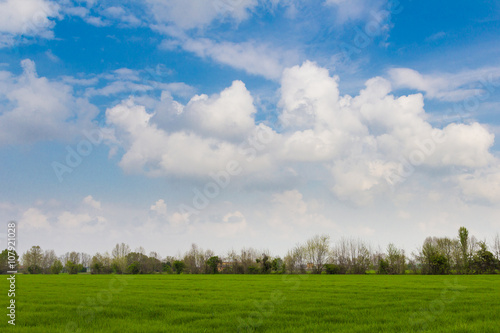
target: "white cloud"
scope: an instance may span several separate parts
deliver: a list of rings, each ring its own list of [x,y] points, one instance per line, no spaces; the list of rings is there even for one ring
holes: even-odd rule
[[[187,51],[192,52],[202,58],[210,58],[219,63],[243,70],[250,74],[259,75],[269,79],[279,79],[284,68],[296,62],[298,57],[296,53],[278,49],[272,46],[249,41],[240,43],[226,42],[217,42],[204,38],[198,39],[188,39],[181,42],[182,48]]]
[[[56,2],[44,0],[5,0],[0,3],[0,47],[9,46],[14,44],[16,36],[24,35],[25,36],[38,36],[49,39],[53,38],[53,33],[52,29],[55,23],[51,19],[59,17],[60,6]]]
[[[237,160],[241,168],[245,163],[246,155],[240,151],[239,145],[250,136],[259,135],[264,131],[271,131],[268,127],[261,125],[257,126],[252,118],[255,111],[252,98],[242,83],[235,80],[232,86],[217,95],[210,97],[203,95],[193,97],[186,107],[172,100],[170,96],[164,96],[164,105],[156,110],[155,114],[147,113],[145,107],[135,104],[131,99],[106,111],[107,123],[116,128],[119,140],[126,151],[119,164],[128,172],[145,172],[151,175],[171,174],[205,176],[210,172],[226,170],[228,162]],[[267,156],[256,159],[246,171],[267,166]]]
[[[302,193],[295,189],[273,194],[271,201],[272,205],[266,215],[270,225],[280,230],[286,234],[293,233],[295,228],[301,229],[313,226],[323,228],[336,228],[335,223],[316,210],[315,205],[305,201]]]
[[[93,198],[91,195],[89,195],[83,199],[83,203],[95,209],[101,210],[101,203]]]
[[[40,229],[49,229],[50,225],[48,221],[48,217],[44,214],[37,208],[30,208],[24,212],[18,224],[24,229],[25,227],[27,230]]]
[[[38,141],[45,141],[58,139],[65,140],[72,138],[83,130],[93,128],[92,120],[98,113],[98,109],[89,103],[86,99],[75,97],[72,88],[64,83],[37,76],[34,62],[27,59],[21,62],[23,69],[23,74],[15,76],[8,72],[0,72],[0,97],[6,101],[0,108],[0,145],[32,143]]]
[[[163,199],[159,199],[155,204],[150,207],[150,210],[161,216],[164,215],[166,216],[167,212],[167,206],[164,200]]]
[[[457,181],[466,201],[477,201],[492,204],[496,204],[500,203],[500,170],[497,166],[481,170],[477,170],[472,173],[467,173],[457,176]]]
[[[88,233],[93,233],[104,229],[107,223],[107,221],[104,217],[100,216],[92,216],[88,213],[76,214],[68,211],[64,211],[58,216],[57,221],[58,225],[64,228],[79,232]]]
[[[480,170],[499,162],[490,152],[495,136],[479,123],[463,124],[450,124],[442,129],[434,128],[427,120],[423,96],[419,94],[397,97],[391,94],[392,86],[388,80],[378,77],[368,80],[365,88],[356,96],[339,96],[338,77],[332,77],[327,70],[311,62],[306,62],[302,65],[286,69],[281,80],[279,117],[282,127],[278,133],[254,120],[255,109],[254,100],[241,81],[236,81],[228,88],[212,96],[196,95],[185,106],[176,101],[168,94],[163,94],[161,100],[151,103],[153,112],[148,113],[145,107],[130,99],[106,111],[107,124],[115,129],[116,139],[125,151],[119,164],[125,171],[145,173],[151,176],[176,175],[207,178],[210,173],[224,171],[229,161],[236,161],[245,175],[254,175],[245,178],[250,184],[252,179],[277,179],[276,175],[288,174],[297,179],[301,177],[309,178],[311,173],[322,172],[327,175],[323,180],[337,197],[361,205],[370,204],[374,198],[389,193],[395,174],[403,175],[405,179],[416,170],[439,182],[438,173],[447,172],[452,176],[459,176],[463,169]],[[267,143],[250,147],[251,154],[242,154],[241,146],[264,133],[272,134]],[[456,185],[460,186],[459,178],[452,178]],[[412,170],[405,175],[409,162]]]
[[[216,0],[212,1],[198,0],[172,0],[168,1],[156,0],[146,0],[151,13],[157,22],[161,24],[164,23],[173,24],[183,29],[189,29],[201,27],[209,25],[213,20],[223,20],[227,18],[239,22],[247,18],[248,12],[258,4],[258,0]]]
[[[199,232],[200,229],[205,231],[205,233],[211,233],[214,237],[221,238],[231,238],[244,233],[248,233],[248,225],[245,217],[239,210],[234,212],[230,212],[223,216],[222,221],[212,222],[205,224],[201,224],[193,226],[192,230]]]
[[[389,70],[389,76],[397,88],[407,88],[419,90],[425,92],[427,98],[455,102],[466,100],[468,98],[477,98],[480,102],[493,89],[499,86],[498,80],[500,79],[500,67],[490,67],[464,71],[454,74],[422,74],[412,69],[406,68],[396,68]]]
[[[331,6],[335,8],[337,12],[336,14],[337,24],[343,24],[350,20],[354,21],[368,19],[372,13],[381,9],[383,5],[387,3],[387,0],[325,0],[325,5]]]
[[[191,126],[196,132],[206,136],[222,139],[233,139],[241,141],[248,136],[255,126],[254,116],[256,110],[253,104],[253,99],[250,93],[241,81],[234,81],[232,85],[219,94],[210,97],[203,95],[193,97],[183,110]]]

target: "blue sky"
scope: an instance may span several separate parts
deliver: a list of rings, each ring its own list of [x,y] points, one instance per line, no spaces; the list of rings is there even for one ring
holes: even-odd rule
[[[477,238],[488,241],[500,228],[500,169],[499,165],[500,103],[500,4],[496,1],[445,1],[319,0],[304,2],[293,0],[201,0],[93,1],[3,0],[0,7],[0,219],[19,221],[20,251],[36,244],[61,254],[71,250],[91,253],[108,251],[119,241],[167,256],[188,249],[193,241],[224,256],[226,250],[250,246],[282,255],[295,244],[317,233],[328,233],[334,240],[343,237],[363,238],[375,247],[393,242],[411,252],[428,236],[453,236],[461,225],[466,225]]]

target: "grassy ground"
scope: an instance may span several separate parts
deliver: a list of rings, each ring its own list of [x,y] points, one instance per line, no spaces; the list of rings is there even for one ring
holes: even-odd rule
[[[421,331],[438,332],[500,332],[500,276],[354,276],[324,275],[320,276],[236,275],[155,275],[133,276],[103,275],[96,276],[84,275],[18,275],[16,289],[16,327],[7,324],[7,280],[2,276],[0,285],[4,312],[1,316],[0,331],[5,332],[246,332],[415,332]]]

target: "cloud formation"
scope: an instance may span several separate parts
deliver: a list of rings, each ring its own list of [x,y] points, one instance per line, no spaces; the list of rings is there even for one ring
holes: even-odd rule
[[[45,0],[25,0],[21,1],[15,0],[5,0],[0,3],[0,48],[14,45],[16,39],[22,35],[26,36],[46,38],[50,39],[54,37],[52,29],[55,24],[52,19],[60,17],[60,6],[56,2]]]
[[[83,131],[94,127],[92,121],[98,114],[99,110],[86,99],[74,96],[72,87],[57,80],[50,80],[44,77],[39,77],[36,71],[35,63],[28,58],[20,62],[24,72],[18,76],[6,71],[0,71],[0,99],[5,101],[0,107],[0,145],[13,144],[25,144],[39,141],[62,140],[69,140]]]
[[[153,176],[172,175],[202,178],[225,169],[228,162],[235,160],[247,175],[258,172],[260,177],[287,170],[300,177],[301,173],[310,168],[320,168],[329,175],[326,180],[332,191],[338,198],[361,204],[369,204],[375,195],[386,192],[396,183],[401,183],[417,169],[432,178],[434,174],[446,170],[461,179],[459,175],[489,167],[499,161],[490,152],[495,136],[479,123],[463,124],[450,124],[442,129],[433,127],[427,120],[423,96],[419,94],[399,96],[391,95],[392,87],[389,81],[381,77],[371,78],[357,96],[340,96],[338,86],[339,78],[331,76],[327,70],[311,62],[285,69],[281,81],[278,123],[273,128],[254,120],[255,108],[252,96],[241,81],[237,81],[220,93],[212,96],[201,95],[193,97],[185,106],[169,97],[163,100],[152,112],[130,100],[107,110],[107,123],[116,130],[116,142],[121,142],[124,153],[119,165],[127,171],[145,173]],[[271,140],[254,145],[251,155],[242,155],[242,145],[251,141],[265,132]],[[482,186],[478,179],[476,186]]]

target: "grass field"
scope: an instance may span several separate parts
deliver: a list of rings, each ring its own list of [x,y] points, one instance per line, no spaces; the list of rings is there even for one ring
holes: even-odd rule
[[[439,332],[500,332],[500,276],[408,276],[301,275],[143,275],[139,276],[99,275],[17,275],[16,290],[16,327],[7,324],[8,288],[6,276],[2,276],[1,289],[4,313],[0,331],[5,332],[235,332],[416,332],[420,331]]]

